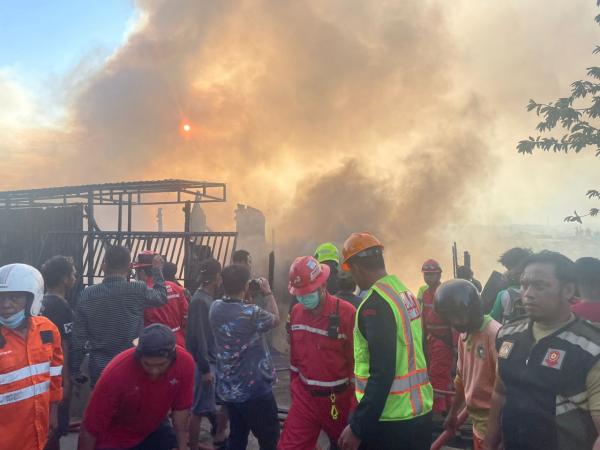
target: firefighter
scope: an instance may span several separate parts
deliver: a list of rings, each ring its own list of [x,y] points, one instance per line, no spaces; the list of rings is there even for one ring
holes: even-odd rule
[[[159,307],[146,308],[144,311],[144,326],[148,326],[154,323],[161,323],[171,328],[175,334],[177,339],[177,344],[185,348],[185,325],[187,318],[189,305],[184,288],[170,281],[165,281],[165,285],[167,292],[167,303]],[[152,287],[154,283],[152,276],[152,260],[158,254],[152,251],[143,251],[138,254],[137,259],[132,266],[136,271],[136,276],[138,280],[146,283],[148,287]]]
[[[365,298],[357,310],[354,332],[354,345],[356,396],[359,402],[356,410],[339,440],[339,446],[344,450],[393,450],[430,450],[432,428],[431,411],[433,399],[432,387],[429,382],[422,341],[421,310],[415,297],[396,276],[387,274],[381,242],[370,233],[352,233],[344,244],[342,269],[350,272],[360,288],[366,290]]]
[[[58,427],[58,404],[62,398],[62,374],[63,357],[60,335],[55,325],[48,318],[36,316],[40,311],[44,288],[42,276],[35,268],[22,264],[12,264],[0,267],[0,449],[43,450],[50,432]]]
[[[425,349],[430,380],[434,390],[434,396],[433,413],[443,414],[447,412],[452,401],[452,396],[447,393],[453,389],[452,374],[452,369],[454,361],[454,350],[457,341],[451,327],[434,311],[434,300],[436,291],[441,283],[442,268],[436,260],[430,258],[422,266],[423,277],[426,284],[419,291],[418,298],[423,310],[423,323],[425,339]]]
[[[339,290],[338,277],[337,277],[339,269],[339,253],[337,247],[331,242],[320,244],[315,251],[314,258],[321,264],[327,265],[330,269],[330,275],[327,281],[327,290],[332,295],[337,295]]]
[[[289,274],[289,292],[297,298],[299,303],[292,309],[289,328],[291,345],[290,362],[292,403],[277,450],[313,450],[322,429],[328,436],[334,449],[341,433],[347,424],[348,416],[355,404],[354,387],[352,383],[354,364],[352,336],[356,310],[351,304],[329,294],[327,290],[327,279],[331,276],[329,265],[319,263],[315,258],[308,256],[296,258],[291,266]]]

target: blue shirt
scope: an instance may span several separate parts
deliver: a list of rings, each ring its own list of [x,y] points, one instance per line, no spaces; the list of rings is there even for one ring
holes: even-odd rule
[[[273,328],[275,319],[274,315],[256,305],[250,304],[244,304],[241,300],[231,299],[223,299],[214,301],[210,309],[209,320],[214,333],[216,348],[216,362],[217,394],[224,402],[239,403],[268,394],[275,379],[275,372],[266,343],[262,334]]]

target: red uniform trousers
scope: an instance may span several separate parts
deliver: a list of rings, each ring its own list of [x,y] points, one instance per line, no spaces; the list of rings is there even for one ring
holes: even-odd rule
[[[434,391],[433,413],[441,413],[449,411],[452,401],[452,395],[435,392],[435,390],[448,391],[453,391],[452,368],[454,357],[453,350],[448,344],[430,334],[427,338],[427,357],[429,378]]]
[[[285,422],[283,432],[278,445],[277,450],[315,450],[320,432],[324,430],[332,443],[336,444],[342,432],[348,423],[348,415],[356,406],[356,399],[353,385],[349,385],[346,390],[335,394],[335,404],[339,415],[335,421],[331,415],[332,402],[329,395],[319,396],[312,395],[311,390],[297,377],[291,383],[292,404]]]
[[[483,450],[483,440],[478,438],[475,436],[473,436],[473,450]]]

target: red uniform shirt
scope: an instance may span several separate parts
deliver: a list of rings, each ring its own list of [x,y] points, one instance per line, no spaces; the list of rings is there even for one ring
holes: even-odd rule
[[[167,290],[167,303],[163,306],[144,309],[144,325],[147,326],[154,323],[159,323],[167,326],[172,329],[176,336],[177,344],[185,348],[185,324],[189,307],[184,288],[170,281],[165,281],[165,285]],[[147,283],[148,287],[152,287],[154,283],[152,279],[148,278]]]
[[[293,307],[290,318],[291,350],[290,358],[292,374],[292,378],[299,377],[302,382],[311,389],[327,389],[350,382],[354,375],[353,333],[356,310],[351,304],[327,293],[322,310],[317,314],[307,309],[301,304],[297,304]],[[338,304],[339,330],[337,339],[328,337],[329,316],[335,313]]]
[[[423,323],[425,334],[441,338],[451,339],[453,333],[451,327],[446,323],[442,319],[434,310],[434,301],[436,289],[430,287],[424,291],[422,299],[423,305]]]
[[[600,302],[594,301],[579,301],[581,302],[572,305],[571,310],[575,315],[583,319],[591,321],[596,323],[600,322]]]
[[[129,448],[137,445],[158,428],[160,424],[171,410],[179,411],[191,408],[193,401],[195,363],[191,355],[182,348],[176,347],[176,360],[157,381],[151,381],[135,357],[135,348],[129,349],[116,356],[105,369],[95,387],[84,415],[83,424],[86,430],[97,438],[96,448]]]

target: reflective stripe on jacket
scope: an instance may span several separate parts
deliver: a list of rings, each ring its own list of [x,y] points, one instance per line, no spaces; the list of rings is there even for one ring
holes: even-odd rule
[[[291,374],[292,378],[298,377],[302,383],[310,389],[319,390],[327,390],[352,382],[354,365],[353,352],[353,332],[355,309],[351,304],[327,293],[321,312],[316,313],[307,309],[301,304],[296,304],[291,312],[289,328],[291,348],[290,352]],[[329,315],[336,314],[336,309],[339,316],[339,327],[336,338],[328,336]]]
[[[434,310],[434,301],[436,288],[427,287],[423,292],[421,301],[423,312],[422,320],[426,338],[430,336],[443,340],[447,345],[452,346],[453,332],[451,328]]]
[[[5,341],[5,345],[0,350],[0,448],[5,449],[34,450],[43,450],[47,441],[49,425],[49,412],[50,402],[59,402],[62,398],[62,370],[63,358],[60,335],[54,324],[46,317],[30,317],[29,328],[25,340],[15,332],[5,327],[0,327],[0,332]]]
[[[187,297],[185,295],[185,289],[169,281],[165,281],[165,285],[167,292],[167,303],[162,306],[144,309],[144,327],[154,323],[160,323],[169,327],[175,333],[178,345],[185,347],[185,328],[189,306]],[[150,277],[147,281],[147,286],[152,287],[154,283]]]

